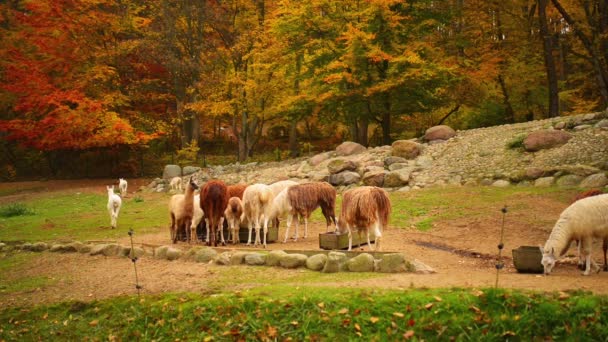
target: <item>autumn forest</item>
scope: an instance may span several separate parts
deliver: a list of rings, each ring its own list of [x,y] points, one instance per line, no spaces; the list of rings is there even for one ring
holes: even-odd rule
[[[604,0],[439,0],[157,0],[8,0],[0,2],[0,128],[1,180],[32,176],[66,177],[87,176],[145,175],[149,166],[183,157],[200,161],[200,155],[226,154],[243,163],[268,150],[293,157],[348,139],[369,146],[388,144],[397,139],[415,137],[437,123],[465,129],[602,110],[608,105],[608,2]]]

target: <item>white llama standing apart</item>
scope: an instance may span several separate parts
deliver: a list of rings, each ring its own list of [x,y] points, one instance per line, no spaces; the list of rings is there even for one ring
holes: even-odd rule
[[[119,187],[120,195],[124,197],[127,194],[127,190],[128,184],[126,180],[122,178],[119,178]]]
[[[118,215],[121,207],[122,202],[121,197],[114,193],[114,185],[107,187],[108,197],[108,201],[107,208],[111,218],[111,225],[112,229],[116,228]]]

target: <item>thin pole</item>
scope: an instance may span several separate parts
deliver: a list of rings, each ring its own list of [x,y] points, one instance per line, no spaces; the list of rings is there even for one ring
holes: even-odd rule
[[[502,223],[501,228],[500,241],[497,247],[498,247],[498,255],[497,262],[495,266],[497,271],[496,273],[495,288],[498,288],[499,275],[499,271],[503,268],[504,268],[504,264],[502,261],[502,253],[504,246],[503,240],[504,238],[504,229],[506,213],[508,212],[507,206],[506,205],[501,209],[502,215]]]
[[[135,285],[137,292],[139,298],[140,295],[140,291],[143,287],[139,285],[136,263],[138,259],[135,255],[134,250],[133,240],[133,236],[134,232],[131,228],[128,233],[130,237],[131,244],[130,257],[131,261],[133,262],[135,274],[135,279],[136,283]]]

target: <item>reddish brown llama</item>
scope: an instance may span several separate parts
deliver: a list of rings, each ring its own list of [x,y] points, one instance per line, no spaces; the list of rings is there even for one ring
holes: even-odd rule
[[[308,219],[313,211],[320,207],[326,220],[326,232],[329,231],[329,227],[333,221],[336,225],[335,210],[336,191],[333,186],[326,182],[313,182],[295,185],[288,188],[287,193],[288,200],[292,208],[292,221],[295,220],[296,225],[295,238],[297,241],[298,219],[298,215],[304,217],[305,225],[304,239],[307,237],[307,231]],[[288,225],[286,234],[290,231]]]
[[[242,200],[243,198],[243,194],[247,186],[248,185],[242,184],[236,184],[234,185],[229,185],[227,186],[228,196],[229,198],[233,197],[237,197]]]
[[[344,192],[340,216],[338,223],[338,230],[342,233],[347,230],[349,238],[349,250],[352,250],[352,228],[357,229],[360,239],[362,231],[366,232],[368,245],[371,249],[369,230],[373,225],[375,236],[375,246],[374,250],[380,250],[380,242],[382,235],[382,230],[387,227],[389,218],[391,211],[391,203],[387,192],[383,189],[377,187],[367,186],[356,188]]]
[[[232,238],[232,243],[237,244],[239,239],[240,221],[241,216],[243,213],[243,207],[241,199],[237,197],[230,197],[229,200],[228,205],[224,213],[225,218],[228,225],[229,237],[230,242],[230,235]]]
[[[224,182],[220,180],[211,180],[205,184],[200,193],[200,204],[204,214],[204,218],[208,224],[209,238],[206,245],[213,246],[217,246],[216,235],[217,228],[222,224],[224,211],[227,206],[229,197],[228,196],[227,188]]]

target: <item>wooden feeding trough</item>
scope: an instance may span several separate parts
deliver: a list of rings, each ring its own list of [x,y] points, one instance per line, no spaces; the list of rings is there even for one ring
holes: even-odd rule
[[[322,249],[331,250],[335,250],[348,249],[348,233],[339,234],[332,232],[327,233],[319,233],[319,247]],[[352,236],[352,248],[359,246],[367,244],[367,234],[361,234],[361,238],[359,238],[359,234],[355,231],[353,231]],[[370,231],[370,242],[375,242],[375,235]]]
[[[541,263],[542,257],[541,249],[537,246],[521,246],[517,248],[512,250],[513,257],[513,261],[514,265],[518,272],[523,273],[543,273],[544,269]]]
[[[278,241],[278,227],[268,227],[267,238],[267,243],[272,243]],[[199,241],[205,241],[207,228],[203,220],[196,229],[197,235]],[[240,227],[239,232],[239,242],[243,243],[247,243],[249,231],[248,228]],[[227,224],[224,224],[223,231],[224,237],[227,243],[228,235],[228,231]],[[178,241],[186,241],[186,237],[181,230],[178,234]],[[252,244],[255,240],[255,227],[252,231]],[[262,228],[259,235],[263,235],[263,230]],[[262,241],[263,243],[263,237],[261,236]]]

